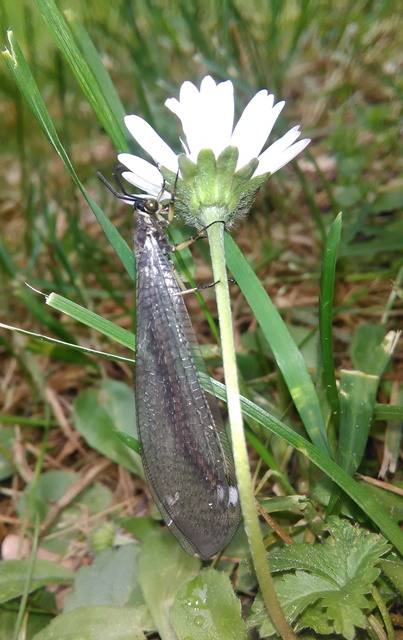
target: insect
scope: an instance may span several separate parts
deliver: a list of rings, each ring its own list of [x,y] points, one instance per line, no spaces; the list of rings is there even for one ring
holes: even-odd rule
[[[136,297],[136,355],[135,392],[137,428],[145,474],[150,490],[164,520],[189,555],[196,553],[206,559],[220,552],[229,542],[237,530],[240,517],[240,506],[232,453],[212,387],[207,395],[202,386],[199,371],[205,372],[204,381],[209,378],[169,255],[178,248],[171,245],[165,232],[168,222],[161,215],[169,210],[160,204],[157,198],[128,194],[121,185],[120,176],[115,169],[115,176],[123,193],[118,192],[100,176],[103,181],[117,197],[133,204],[135,215],[135,253],[137,280]]]

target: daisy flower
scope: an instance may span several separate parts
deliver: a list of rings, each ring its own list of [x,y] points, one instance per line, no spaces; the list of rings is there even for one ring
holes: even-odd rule
[[[183,151],[178,155],[144,119],[136,115],[128,115],[125,119],[126,126],[139,145],[148,153],[161,170],[154,165],[135,155],[124,153],[118,156],[119,162],[129,169],[121,174],[129,182],[148,194],[156,196],[160,193],[162,184],[161,172],[171,191],[178,173],[175,195],[176,208],[189,223],[202,228],[216,219],[225,220],[228,226],[241,214],[248,210],[258,190],[266,179],[298,155],[310,143],[309,139],[297,140],[300,136],[299,126],[294,127],[278,140],[263,150],[275,123],[284,106],[284,101],[276,103],[273,95],[264,90],[259,91],[248,104],[234,128],[234,88],[231,80],[216,84],[210,76],[206,76],[201,83],[200,90],[188,80],[181,85],[179,100],[171,97],[165,104],[181,121],[185,139],[181,139]],[[164,192],[163,199],[169,198],[169,194]]]

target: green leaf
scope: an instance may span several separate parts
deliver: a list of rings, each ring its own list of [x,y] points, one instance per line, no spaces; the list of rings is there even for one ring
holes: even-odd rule
[[[119,525],[124,529],[133,535],[133,537],[141,542],[145,542],[148,538],[153,532],[159,532],[161,528],[159,523],[155,519],[150,516],[146,516],[142,517],[138,516],[120,520]]]
[[[28,507],[30,507],[30,519],[34,521],[37,514],[42,524],[50,514],[53,508],[63,497],[69,491],[71,496],[76,495],[63,510],[56,513],[49,524],[51,531],[57,531],[58,535],[47,540],[42,540],[41,546],[55,553],[62,554],[66,552],[69,545],[80,535],[78,530],[67,528],[65,532],[59,530],[65,528],[66,522],[77,521],[83,517],[84,507],[88,517],[104,510],[111,504],[111,492],[107,487],[98,482],[94,482],[91,486],[82,489],[80,475],[72,472],[54,470],[41,474],[37,483],[33,482],[27,485],[18,503],[17,508],[18,513],[21,518],[26,517]]]
[[[392,212],[403,208],[403,191],[398,189],[391,191],[385,193],[377,194],[375,200],[372,205],[371,210],[374,213],[379,213]],[[389,188],[393,188],[391,184]]]
[[[24,622],[24,631],[26,640],[31,640],[38,632],[47,627],[51,618],[48,612],[57,606],[53,602],[48,604],[47,611],[27,610]],[[15,632],[18,612],[13,610],[8,610],[5,608],[0,608],[0,640],[10,640]],[[35,606],[37,606],[37,602],[38,598],[35,598]]]
[[[141,456],[141,448],[138,439],[134,438],[131,436],[123,432],[119,431],[115,431],[115,435],[128,447],[133,451]]]
[[[117,548],[106,549],[97,555],[92,565],[81,567],[76,575],[74,590],[66,596],[64,610],[66,612],[81,608],[100,605],[121,607],[126,606],[134,607],[144,603],[140,587],[137,580],[138,566],[138,559],[140,548],[138,544],[127,544]]]
[[[397,421],[389,420],[387,424],[384,439],[384,447],[382,463],[379,472],[379,477],[383,478],[387,473],[394,474],[396,471],[400,454],[400,444],[402,440],[403,424],[403,383],[393,385],[391,396],[391,401],[400,403],[401,411],[401,420]]]
[[[340,247],[339,257],[349,257],[349,258],[361,256],[370,257],[372,261],[377,253],[387,253],[401,250],[401,239],[403,232],[403,223],[401,219],[398,219],[394,222],[388,224],[385,228],[373,226],[366,227],[365,231],[367,235],[372,235],[376,239],[363,242],[354,242]]]
[[[334,198],[341,208],[346,209],[350,208],[357,204],[362,200],[363,196],[363,191],[358,187],[353,185],[351,186],[345,186],[335,187],[334,192]]]
[[[114,431],[120,431],[137,440],[137,433],[135,419],[135,412],[134,395],[129,386],[119,381],[105,380],[98,390],[89,389],[80,394],[77,398],[74,405],[75,425],[79,433],[83,436],[90,446],[137,475],[143,476],[140,454],[134,452],[125,445]]]
[[[379,403],[375,403],[375,409],[374,420],[403,420],[403,396],[402,398],[402,403],[398,405],[394,404],[387,405]],[[400,388],[399,395],[402,391]]]
[[[206,569],[182,586],[178,591],[171,609],[171,621],[179,640],[186,640],[190,637],[194,640],[232,640],[236,638],[245,638],[245,625],[241,615],[241,604],[235,594],[228,576],[213,569]]]
[[[366,622],[365,617],[359,607],[353,604],[345,604],[345,598],[343,598],[341,602],[345,605],[341,608],[339,603],[336,598],[332,603],[328,605],[327,611],[327,615],[329,619],[333,620],[333,624],[335,633],[343,635],[348,640],[353,640],[356,636],[356,627],[361,628],[366,628]]]
[[[0,602],[3,603],[22,595],[26,586],[27,574],[30,568],[30,560],[21,559],[23,560],[11,560],[0,562]],[[70,584],[74,578],[74,572],[62,566],[55,563],[37,559],[35,562],[31,582],[29,588],[30,593],[38,589],[51,583],[64,584]]]
[[[396,558],[394,561],[392,555],[390,558],[380,561],[379,565],[384,573],[397,589],[401,596],[403,596],[403,571],[402,562]]]
[[[190,638],[194,640],[231,640],[245,637],[245,628],[240,609],[240,602],[235,595],[229,577],[210,568],[204,570],[191,580],[185,583],[178,591],[170,612],[171,621],[179,640],[186,640]]]
[[[280,551],[271,554],[269,560],[271,571],[276,572],[294,569],[303,570],[324,578],[333,584],[341,587],[357,580],[365,586],[363,593],[370,592],[374,575],[380,574],[377,568],[374,572],[373,566],[390,548],[386,541],[378,535],[369,533],[363,529],[355,527],[345,520],[334,517],[329,517],[329,526],[330,535],[322,545],[314,545],[307,543],[289,546]]]
[[[47,628],[34,636],[33,640],[141,640],[147,640],[143,630],[148,616],[145,607],[128,607],[94,606],[81,608],[61,615],[54,619]]]
[[[229,234],[225,234],[225,248],[228,267],[239,285],[261,327],[264,334],[271,348],[285,380],[296,407],[303,421],[305,427],[312,441],[319,450],[331,457],[331,453],[318,397],[301,355],[290,335],[282,319],[250,266]]]
[[[380,573],[380,569],[376,566],[382,556],[391,549],[384,539],[352,525],[347,521],[332,516],[329,520],[330,535],[321,546],[306,543],[292,545],[269,555],[270,568],[275,574],[275,585],[282,606],[289,622],[296,625],[295,632],[311,627],[318,633],[338,633],[349,640],[353,640],[356,627],[365,627],[366,623],[365,616],[369,614],[376,605],[370,596],[373,585]],[[274,635],[274,630],[258,600],[253,608],[254,612],[247,626],[259,625],[261,635]]]
[[[395,493],[390,490],[375,486],[363,480],[361,484],[366,486],[367,491],[373,502],[382,508],[385,512],[389,513],[390,521],[400,524],[403,520],[403,496],[401,491],[402,487],[402,482],[393,483],[392,486],[396,486],[399,490],[399,493]]]
[[[161,530],[149,536],[143,545],[140,557],[139,580],[145,601],[151,614],[158,632],[166,640],[178,640],[175,633],[170,620],[169,611],[179,588],[197,572],[201,563],[200,559],[188,556],[170,532]]]
[[[39,478],[38,482],[34,487],[31,483],[27,485],[18,503],[17,508],[18,515],[22,518],[26,517],[28,505],[31,498],[31,492],[34,492],[34,498],[32,506],[31,520],[34,520],[37,514],[42,522],[51,508],[51,506],[62,498],[68,490],[69,486],[79,479],[79,475],[73,472],[56,470],[53,470],[42,474]]]
[[[356,627],[363,628],[367,627],[366,619],[359,607],[345,602],[343,607],[340,607],[337,597],[335,597],[335,604],[321,610],[319,607],[311,606],[302,613],[294,631],[305,629],[313,629],[318,633],[333,638],[335,633],[339,634],[348,640],[353,640],[357,637],[356,632]]]

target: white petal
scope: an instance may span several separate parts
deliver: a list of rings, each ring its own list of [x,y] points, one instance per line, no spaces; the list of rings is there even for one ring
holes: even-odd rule
[[[185,110],[185,117],[186,115],[186,111],[194,108],[194,104],[198,101],[199,97],[199,92],[195,85],[189,81],[185,81],[181,86],[179,97],[179,101],[175,98],[171,98],[166,100],[165,105],[183,121],[184,113]]]
[[[216,85],[214,81],[210,76],[206,76],[202,81],[200,91],[199,111],[197,120],[194,119],[194,127],[198,140],[197,144],[193,146],[189,145],[193,156],[197,157],[199,150],[208,148],[212,149],[216,157],[230,144],[234,115],[234,107],[233,86],[231,81],[222,82]]]
[[[284,166],[293,159],[310,143],[310,139],[304,139],[282,150],[279,149],[273,153],[273,148],[280,140],[266,150],[259,158],[259,164],[253,176],[254,177],[267,173],[273,174]]]
[[[234,131],[231,144],[237,146],[240,152],[237,165],[237,170],[243,166],[253,158],[257,158],[268,138],[279,115],[286,102],[280,102],[273,106],[274,99],[274,95],[268,95],[266,91],[261,91],[251,100],[245,109]]]
[[[157,162],[168,169],[176,173],[178,169],[178,163],[177,156],[171,148],[167,144],[143,118],[135,115],[130,115],[125,117],[125,123],[129,131],[141,147],[147,151],[152,158]]]
[[[300,131],[299,124],[291,129],[284,135],[280,139],[275,142],[267,149],[265,151],[262,155],[266,154],[270,151],[275,155],[280,153],[289,147],[297,140],[301,133]]]
[[[187,139],[187,143],[190,148],[196,142],[193,140],[194,130],[193,132],[194,112],[199,113],[199,107],[200,95],[198,90],[193,83],[187,81],[182,84],[180,91],[179,101],[174,98],[168,99],[165,104],[168,108],[180,118],[183,130]]]
[[[176,98],[172,97],[173,98],[168,98],[164,103],[167,108],[171,110],[171,112],[175,114],[180,118],[181,118],[181,107],[179,102]]]
[[[202,79],[200,86],[200,94],[203,95],[208,96],[212,96],[215,92],[218,86],[216,82],[214,80],[209,74]]]
[[[210,76],[206,76],[202,81],[200,91],[197,90],[195,86],[190,83],[184,83],[181,88],[180,99],[183,107],[182,116],[182,124],[183,130],[186,136],[186,140],[190,153],[190,157],[193,161],[197,161],[197,157],[201,148],[211,148],[211,142],[212,138],[210,129],[211,121],[209,107],[209,103],[214,100],[216,85],[214,81]]]
[[[123,172],[121,175],[124,179],[138,188],[143,192],[135,195],[147,197],[148,196],[152,196],[161,200],[170,200],[171,197],[169,193],[165,191],[161,194],[161,185],[159,186],[150,183],[145,180],[141,177],[131,172]]]
[[[179,101],[173,98],[166,101],[166,106],[182,120],[182,127],[186,137],[186,142],[189,149],[188,156],[196,162],[199,151],[206,148],[211,148],[217,157],[224,148],[230,144],[231,134],[233,125],[234,111],[233,84],[229,81],[217,84],[210,76],[206,76],[201,82],[200,93],[191,82],[184,82],[181,88]]]
[[[152,195],[156,197],[160,194],[163,183],[163,177],[158,168],[141,158],[127,153],[118,154],[118,161],[130,170],[121,174],[124,179],[142,190],[145,194]],[[165,191],[161,199],[169,199],[170,195]]]
[[[211,132],[210,147],[214,152],[216,157],[227,147],[231,144],[231,139],[234,121],[234,91],[232,81],[226,81],[217,85],[214,97],[209,103],[209,107],[207,111],[209,120],[206,121],[206,128],[209,127]]]
[[[164,178],[158,168],[142,158],[128,153],[122,153],[118,155],[118,161],[126,167],[132,172],[150,184],[158,185],[160,189]]]

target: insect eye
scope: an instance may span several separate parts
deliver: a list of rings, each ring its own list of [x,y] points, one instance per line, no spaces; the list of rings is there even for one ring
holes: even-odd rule
[[[159,208],[159,204],[157,200],[153,198],[149,198],[145,203],[144,207],[148,213],[155,213],[157,212]]]

